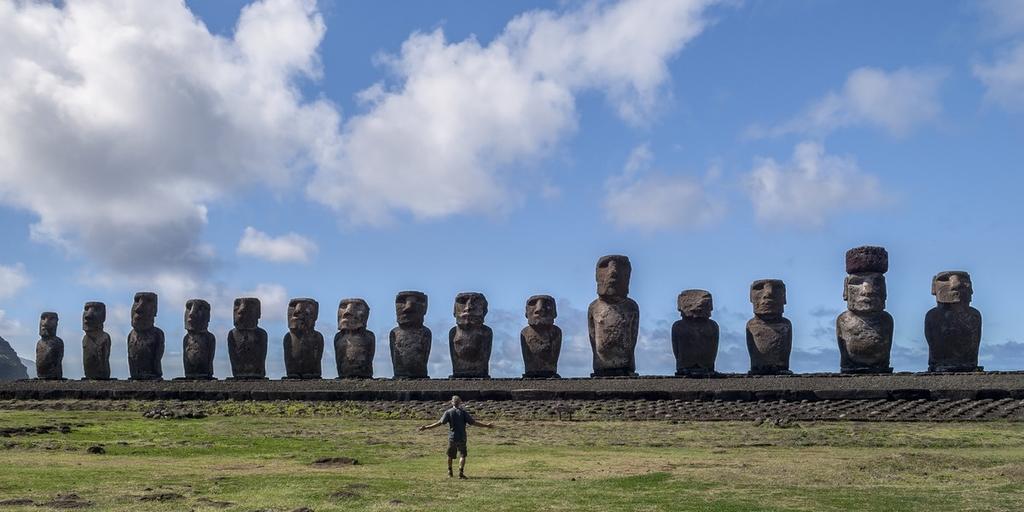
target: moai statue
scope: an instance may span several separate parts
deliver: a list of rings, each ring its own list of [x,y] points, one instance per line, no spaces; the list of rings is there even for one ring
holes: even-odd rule
[[[216,346],[216,338],[208,329],[211,313],[211,306],[207,301],[200,299],[189,299],[185,306],[184,321],[186,333],[183,339],[183,356],[185,379],[208,380],[213,379],[213,363]]]
[[[367,323],[370,310],[368,305],[363,299],[357,298],[341,299],[338,309],[338,332],[334,339],[334,347],[339,378],[373,378],[373,360],[375,353],[375,334],[367,329]]]
[[[289,331],[284,337],[284,354],[287,379],[321,379],[321,363],[324,347],[324,339],[321,333],[315,330],[315,324],[318,317],[318,302],[313,299],[305,298],[299,298],[290,300],[288,308],[288,325]]]
[[[887,295],[884,273],[888,270],[888,253],[883,247],[864,246],[849,250],[846,254],[846,269],[848,274],[845,278],[843,296],[849,309],[838,316],[836,322],[836,333],[841,358],[840,365],[841,373],[891,373],[893,369],[889,366],[894,324],[891,315],[884,311]]]
[[[673,324],[671,334],[672,349],[676,359],[676,376],[710,376],[715,374],[715,364],[719,342],[719,326],[711,317],[713,302],[712,295],[706,290],[685,290],[679,294],[676,305],[682,318]]]
[[[39,330],[40,339],[36,346],[36,375],[38,379],[47,380],[63,380],[62,366],[64,351],[64,344],[61,338],[56,336],[58,324],[58,315],[54,312],[43,312],[40,317]]]
[[[936,297],[937,305],[926,314],[925,325],[925,335],[929,348],[929,372],[963,372],[982,371],[982,367],[978,366],[978,358],[982,328],[982,316],[978,310],[970,306],[973,294],[971,278],[967,272],[959,271],[948,271],[937,274],[933,279],[931,293]]]
[[[489,378],[489,361],[492,347],[493,333],[490,327],[484,324],[488,308],[487,300],[482,293],[468,292],[456,294],[453,313],[457,325],[449,330],[449,343],[453,372],[450,378]]]
[[[791,374],[789,363],[792,346],[792,323],[782,316],[786,302],[786,289],[783,280],[765,279],[752,282],[750,293],[750,298],[755,316],[746,323],[746,339],[751,361],[750,374]]]
[[[95,380],[110,380],[110,363],[111,337],[103,330],[106,317],[106,308],[104,302],[87,302],[84,306],[82,320],[82,328],[85,333],[82,339],[82,347],[84,374],[84,379]]]
[[[432,336],[431,330],[424,325],[424,319],[428,305],[428,298],[424,293],[416,291],[401,291],[396,296],[396,317],[398,326],[390,331],[389,341],[394,373],[394,378],[428,378],[427,365],[431,348]]]
[[[628,297],[631,265],[627,256],[610,255],[599,258],[596,268],[596,277],[598,298],[591,303],[588,309],[588,331],[593,353],[593,377],[624,376],[636,376],[634,351],[637,342],[639,326],[639,308],[636,302]]]
[[[228,333],[227,342],[233,380],[258,380],[266,378],[266,361],[268,342],[268,335],[258,324],[261,314],[261,304],[259,298],[235,298],[233,305],[233,320],[234,328]]]
[[[562,330],[554,324],[557,315],[557,309],[555,299],[548,295],[536,295],[531,297],[526,301],[525,315],[529,324],[521,330],[520,339],[525,369],[524,378],[559,378],[557,367],[562,341]]]
[[[156,294],[151,292],[140,292],[135,294],[131,312],[131,323],[133,327],[128,336],[127,342],[130,379],[135,380],[162,380],[161,362],[165,346],[165,339],[163,331],[155,326],[155,319],[158,309],[158,298]]]

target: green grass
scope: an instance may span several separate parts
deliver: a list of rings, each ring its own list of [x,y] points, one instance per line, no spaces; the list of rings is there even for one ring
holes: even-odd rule
[[[799,424],[786,428],[737,423],[503,421],[498,430],[470,429],[469,481],[448,480],[444,468],[444,431],[416,432],[419,421],[371,418],[359,414],[325,417],[286,414],[218,416],[197,420],[150,420],[137,412],[21,411],[0,410],[0,428],[70,424],[72,432],[0,437],[0,499],[27,498],[44,503],[59,493],[73,492],[94,503],[93,510],[290,510],[304,506],[316,510],[543,510],[558,511],[617,510],[830,511],[871,510],[903,511],[1024,510],[1024,425],[1009,423],[833,423]],[[318,457],[355,457],[358,466],[317,468],[309,464]],[[173,492],[183,497],[167,501],[139,501],[141,496]],[[87,447],[103,444],[104,455],[87,454]],[[34,505],[0,510],[41,510]]]

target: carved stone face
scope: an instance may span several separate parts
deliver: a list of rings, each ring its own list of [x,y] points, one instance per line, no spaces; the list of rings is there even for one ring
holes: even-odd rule
[[[883,274],[875,272],[866,272],[848,275],[845,280],[843,297],[847,302],[849,310],[855,312],[880,312],[885,309],[887,294],[885,278]]]
[[[339,303],[338,312],[338,330],[354,330],[365,329],[367,324],[369,312],[369,305],[362,299],[344,299]]]
[[[56,336],[58,323],[58,315],[54,312],[45,312],[40,315],[39,332],[41,338],[51,338]]]
[[[301,332],[309,332],[314,330],[315,324],[318,317],[318,304],[314,299],[302,298],[300,299],[292,299],[289,304],[288,311],[288,325],[290,330]]]
[[[397,293],[395,302],[397,323],[403,327],[423,326],[424,318],[427,311],[428,301],[427,296],[421,292],[413,291],[405,291]]]
[[[484,294],[473,292],[466,293],[460,293],[456,296],[453,313],[456,319],[457,326],[463,327],[483,325],[488,309],[488,304]]]
[[[255,329],[261,316],[261,304],[259,298],[235,298],[233,305],[233,323],[236,328],[245,329]]]
[[[557,309],[555,299],[548,295],[537,295],[529,298],[526,303],[525,314],[529,325],[534,326],[548,326],[553,325],[557,314]]]
[[[628,297],[631,266],[629,259],[625,256],[617,255],[608,255],[600,258],[597,264],[596,270],[597,294],[603,298],[612,298],[621,299]]]
[[[786,289],[783,281],[775,279],[755,280],[751,286],[750,295],[750,300],[753,306],[755,315],[771,317],[781,316],[784,311],[784,306],[786,303]]]
[[[84,306],[82,320],[83,330],[89,332],[102,331],[106,317],[106,308],[104,303],[100,302],[87,302]]]
[[[970,276],[967,272],[959,271],[946,271],[938,274],[933,278],[932,289],[932,293],[936,298],[937,302],[941,304],[946,304],[959,303],[970,304],[973,296],[973,288]]]
[[[677,301],[677,306],[681,316],[688,318],[710,318],[713,308],[713,302],[712,295],[708,292],[704,290],[686,290],[679,294]]]
[[[208,329],[211,313],[211,306],[207,301],[200,299],[191,299],[186,302],[184,319],[185,325],[185,329],[190,332],[204,332]]]
[[[139,292],[135,294],[133,305],[131,309],[131,324],[134,329],[148,329],[153,327],[155,322],[155,317],[157,314],[157,294],[150,292]]]

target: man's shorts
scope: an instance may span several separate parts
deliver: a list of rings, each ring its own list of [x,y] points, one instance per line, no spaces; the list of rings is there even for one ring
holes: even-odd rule
[[[465,440],[459,441],[449,440],[447,451],[448,458],[456,458],[456,454],[459,453],[463,457],[467,457],[467,444]]]

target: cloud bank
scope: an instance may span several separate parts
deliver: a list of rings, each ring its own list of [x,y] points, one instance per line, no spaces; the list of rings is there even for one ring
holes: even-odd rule
[[[744,186],[754,207],[757,221],[767,224],[791,224],[807,227],[821,227],[829,217],[843,211],[872,209],[889,201],[875,176],[864,172],[852,158],[827,154],[823,145],[815,142],[802,142],[795,147],[791,161],[780,163],[771,158],[760,158],[744,180]]]
[[[914,129],[938,118],[942,110],[938,91],[947,73],[941,69],[923,68],[902,68],[892,71],[869,67],[863,67],[854,70],[849,74],[841,90],[829,92],[823,97],[811,103],[802,113],[787,121],[769,128],[754,126],[747,129],[746,136],[753,138],[775,137],[790,134],[799,134],[821,136],[846,126],[865,125],[881,128],[894,137],[904,137]]]
[[[237,247],[238,254],[244,255],[279,263],[307,263],[318,250],[317,245],[309,239],[295,233],[290,233],[277,237],[273,237],[250,226],[246,227]]]
[[[536,10],[515,17],[493,41],[483,44],[474,38],[449,43],[441,30],[410,35],[397,54],[380,58],[392,78],[375,84],[358,94],[365,111],[343,122],[336,106],[323,99],[304,99],[298,84],[321,77],[319,47],[326,29],[314,0],[261,0],[244,7],[232,36],[216,36],[180,2],[93,1],[60,3],[0,2],[0,67],[7,75],[0,85],[0,204],[28,211],[37,216],[32,237],[99,262],[109,275],[97,281],[132,277],[146,282],[200,276],[214,264],[216,254],[201,238],[211,204],[238,194],[295,189],[335,212],[344,222],[380,224],[404,215],[426,220],[468,212],[502,212],[516,205],[524,166],[545,155],[577,128],[576,95],[588,91],[598,91],[627,123],[642,123],[652,114],[670,77],[666,63],[707,26],[705,13],[712,0],[625,0],[617,3],[589,2],[564,11]]]

